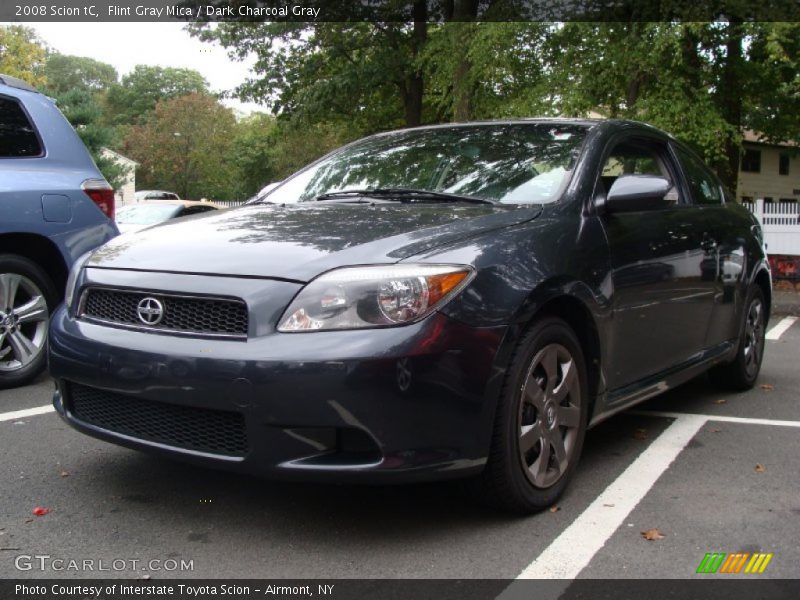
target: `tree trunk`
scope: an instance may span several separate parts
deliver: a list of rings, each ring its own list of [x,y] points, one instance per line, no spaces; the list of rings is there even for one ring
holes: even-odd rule
[[[471,22],[477,18],[478,4],[477,0],[454,0],[452,7],[452,20],[457,22],[449,25],[452,29],[453,37],[453,47],[459,56],[453,77],[453,121],[469,121],[473,116],[473,109],[472,102],[475,89],[475,83],[471,75],[472,64],[468,56],[468,44],[471,33]]]
[[[718,96],[722,115],[725,121],[734,127],[737,132],[741,132],[742,124],[742,113],[743,59],[742,47],[743,37],[741,20],[737,18],[731,18],[727,27],[726,56],[723,68]],[[737,140],[727,137],[725,141],[725,161],[721,166],[719,174],[723,182],[735,195],[738,182],[738,174],[740,158],[740,145]]]
[[[418,65],[414,64],[414,70],[406,79],[404,83],[403,97],[406,127],[419,126],[422,122],[422,115],[424,88],[424,80]],[[412,44],[412,56],[415,63],[427,40],[427,5],[425,0],[418,0],[414,3],[412,11],[413,21]]]

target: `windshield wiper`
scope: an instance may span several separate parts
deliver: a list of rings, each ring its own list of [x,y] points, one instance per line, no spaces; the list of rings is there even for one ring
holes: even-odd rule
[[[463,202],[483,204],[495,204],[495,201],[487,199],[419,189],[401,188],[370,188],[372,189],[348,190],[334,191],[318,195],[314,200],[321,201],[360,196],[365,197],[385,199],[392,199],[400,201],[412,202],[416,200],[431,202]]]

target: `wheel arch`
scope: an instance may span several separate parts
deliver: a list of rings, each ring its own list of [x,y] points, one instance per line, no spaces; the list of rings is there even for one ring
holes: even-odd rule
[[[560,318],[568,324],[579,340],[586,364],[589,393],[589,403],[590,411],[588,417],[590,423],[598,404],[597,400],[605,392],[605,377],[603,367],[604,345],[602,341],[602,333],[603,324],[609,309],[595,302],[588,288],[579,282],[554,282],[537,287],[519,310],[509,326],[495,360],[495,372],[502,374],[489,389],[493,417],[506,372],[514,350],[528,329],[539,319],[549,316]]]
[[[765,322],[769,320],[771,311],[772,297],[772,291],[771,276],[767,268],[762,266],[756,273],[752,283],[760,287],[765,299],[766,307],[766,313]]]
[[[28,259],[36,263],[52,280],[60,300],[63,296],[68,274],[68,267],[60,250],[51,240],[44,236],[30,233],[8,233],[0,235],[0,254],[14,254]]]

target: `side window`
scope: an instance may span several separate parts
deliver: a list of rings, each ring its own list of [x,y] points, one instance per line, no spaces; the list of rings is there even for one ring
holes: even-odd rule
[[[638,140],[627,140],[616,145],[610,153],[603,166],[598,187],[602,193],[607,194],[616,180],[620,177],[630,175],[650,175],[663,177],[670,181],[675,181],[668,166],[667,146],[656,141]],[[668,195],[673,202],[678,199],[677,193],[674,188]]]
[[[11,98],[0,97],[0,158],[36,157],[42,155],[42,148],[34,128],[28,119],[20,104]]]
[[[683,166],[689,188],[693,197],[694,203],[704,205],[719,205],[722,203],[723,193],[721,186],[714,175],[710,173],[701,161],[678,146],[676,152]]]

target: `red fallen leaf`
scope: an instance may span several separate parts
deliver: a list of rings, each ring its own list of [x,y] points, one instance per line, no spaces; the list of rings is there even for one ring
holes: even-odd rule
[[[766,391],[771,391],[774,389],[774,385],[770,384],[762,384],[758,387],[763,390]]]
[[[756,472],[761,473],[765,472],[766,469],[765,468],[762,464],[758,463],[760,464],[756,464],[755,469]]]
[[[556,505],[555,505],[551,507],[550,506],[549,512],[554,513],[560,511],[560,507]]]
[[[708,430],[712,433],[718,433],[722,431],[720,428],[711,428]]]
[[[47,515],[50,511],[51,510],[46,508],[40,507],[35,507],[32,512],[33,515],[38,516],[42,516]]]
[[[60,473],[60,477],[64,478],[69,476],[70,474],[68,471],[64,470],[63,469]]]
[[[658,528],[652,528],[647,530],[640,532],[643,538],[649,541],[660,540],[666,537]]]
[[[718,399],[713,402],[716,404],[723,404],[727,403],[727,400],[725,399]]]

